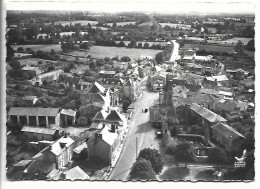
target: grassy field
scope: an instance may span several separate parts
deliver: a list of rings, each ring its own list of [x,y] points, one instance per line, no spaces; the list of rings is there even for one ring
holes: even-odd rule
[[[195,47],[199,48],[199,50],[205,50],[209,52],[222,52],[233,53],[234,49],[235,48],[231,46],[219,45],[212,45],[204,44],[206,45],[202,44],[185,44],[183,48],[186,49],[194,48]]]
[[[12,47],[15,51],[16,50],[18,49],[16,48],[23,47],[24,50],[26,50],[26,48],[30,48],[34,51],[40,50],[45,52],[49,51],[50,52],[52,48],[55,52],[59,52],[63,49],[61,49],[61,45],[59,44],[49,44],[47,45],[12,45]]]
[[[247,38],[233,37],[235,38],[228,39],[224,41],[221,41],[221,43],[230,44],[237,44],[240,39],[245,46],[249,41],[253,39],[254,38]]]
[[[113,57],[117,56],[120,57],[124,56],[128,56],[131,58],[140,58],[142,54],[142,57],[150,56],[154,58],[157,53],[161,51],[161,50],[142,49],[129,48],[119,47],[111,47],[97,46],[93,46],[87,51],[88,55],[90,55],[95,58]],[[84,52],[80,52],[85,56],[87,54]],[[77,55],[79,52],[80,51],[77,51]]]
[[[19,61],[21,64],[22,65],[34,66],[38,66],[38,62],[40,61],[42,62],[42,66],[43,65],[51,63],[55,63],[55,61],[48,60],[36,58],[28,58],[26,59],[20,59]]]
[[[117,22],[116,25],[119,26],[129,25],[132,24],[133,25],[137,22]],[[111,26],[114,24],[112,23],[107,23],[107,25]]]
[[[172,28],[177,28],[178,27],[180,29],[191,29],[191,25],[182,24],[170,23],[158,23],[164,28],[166,26],[168,26]]]

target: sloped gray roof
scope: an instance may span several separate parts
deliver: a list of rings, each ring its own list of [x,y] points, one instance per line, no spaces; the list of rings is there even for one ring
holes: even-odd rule
[[[25,107],[11,107],[8,113],[8,115],[26,116],[57,116],[58,112],[59,114],[59,109],[57,108],[47,108]]]
[[[226,119],[215,113],[211,111],[206,108],[195,103],[193,103],[190,107],[190,109],[197,113],[204,118],[210,122],[216,122],[227,121]]]
[[[56,129],[52,129],[40,127],[26,126],[24,126],[21,131],[24,132],[37,133],[41,134],[54,135],[57,130]]]

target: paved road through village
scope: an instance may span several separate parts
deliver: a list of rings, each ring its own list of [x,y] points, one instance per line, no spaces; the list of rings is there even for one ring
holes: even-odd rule
[[[159,143],[158,139],[156,139],[155,134],[155,129],[150,125],[149,120],[149,112],[145,113],[141,110],[147,108],[154,104],[155,100],[158,100],[160,94],[152,92],[149,92],[146,86],[147,80],[146,78],[142,84],[142,88],[143,92],[142,96],[136,100],[134,104],[135,112],[133,116],[132,120],[129,124],[129,129],[125,143],[120,157],[118,161],[108,179],[111,180],[121,180],[126,181],[129,174],[132,166],[135,161],[136,157],[136,145],[138,152],[143,148],[152,147],[158,149]]]

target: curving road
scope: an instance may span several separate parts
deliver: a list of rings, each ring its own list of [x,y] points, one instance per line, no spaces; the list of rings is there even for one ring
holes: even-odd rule
[[[160,141],[155,137],[155,129],[150,125],[149,120],[149,112],[146,113],[142,112],[142,109],[149,108],[159,97],[159,93],[149,92],[146,86],[147,78],[142,82],[142,87],[143,93],[141,97],[135,101],[134,105],[135,109],[135,112],[133,116],[132,120],[129,124],[129,129],[125,143],[122,152],[118,161],[108,179],[109,180],[119,180],[126,181],[129,174],[132,166],[135,161],[136,157],[136,149],[139,153],[139,151],[144,148],[150,147],[158,149]]]

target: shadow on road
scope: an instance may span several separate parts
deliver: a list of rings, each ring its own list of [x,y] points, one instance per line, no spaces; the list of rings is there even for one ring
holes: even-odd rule
[[[160,177],[161,180],[176,180],[174,181],[180,180],[184,180],[185,177],[189,174],[190,170],[188,168],[182,167],[170,167],[172,168],[168,168]]]
[[[145,122],[147,123],[140,124],[136,126],[137,128],[136,132],[134,133],[136,134],[150,132],[152,130],[154,130],[154,128],[152,128],[149,122]]]
[[[203,180],[210,181],[216,180],[215,176],[213,175],[216,170],[214,169],[208,169],[210,170],[205,170],[198,172],[196,176],[195,175],[195,179],[199,180]]]

